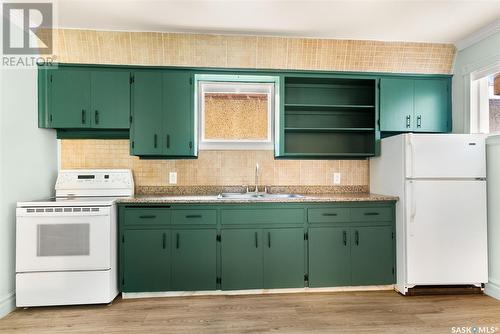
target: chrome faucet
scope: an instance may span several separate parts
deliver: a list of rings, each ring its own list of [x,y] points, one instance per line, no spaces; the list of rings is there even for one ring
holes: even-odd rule
[[[259,164],[260,163],[256,163],[255,172],[255,193],[258,193],[259,177],[259,175],[261,168]]]

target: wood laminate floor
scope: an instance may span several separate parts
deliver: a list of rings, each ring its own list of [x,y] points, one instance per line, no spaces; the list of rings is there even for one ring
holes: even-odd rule
[[[393,291],[309,293],[235,296],[210,296],[115,300],[112,305],[32,308],[28,309],[19,309],[0,320],[0,333],[148,333],[256,333],[265,332],[300,333],[453,333],[454,327],[479,327],[475,332],[473,328],[467,333],[500,333],[500,301],[483,295],[465,295],[404,297]],[[487,327],[490,332],[479,332]]]

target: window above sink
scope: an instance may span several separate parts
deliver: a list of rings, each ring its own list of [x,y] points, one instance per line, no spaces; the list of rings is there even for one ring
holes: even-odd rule
[[[272,150],[274,146],[273,142],[275,124],[274,120],[275,110],[279,110],[279,99],[277,95],[279,91],[279,77],[269,76],[215,75],[195,75],[195,94],[196,114],[199,121],[198,127],[198,141],[200,150],[222,149],[253,150]]]

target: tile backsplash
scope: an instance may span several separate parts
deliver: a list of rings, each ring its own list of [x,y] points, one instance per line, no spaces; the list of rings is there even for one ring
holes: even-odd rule
[[[261,180],[260,184],[288,186],[299,185],[313,185],[326,186],[333,185],[333,172],[341,172],[341,185],[364,186],[368,185],[368,160],[275,160],[273,151],[200,151],[198,159],[174,160],[144,160],[129,155],[129,145],[128,140],[61,140],[61,168],[129,168],[133,170],[135,182],[140,186],[169,186],[168,180],[169,172],[177,172],[177,185],[182,186],[207,185],[253,185],[256,162],[261,166]]]
[[[220,35],[144,32],[123,32],[59,29],[54,31],[54,59],[59,62],[72,63],[148,65],[214,67],[327,70],[338,71],[355,71],[446,74],[451,72],[456,47],[447,44],[368,41]],[[274,160],[273,151],[200,151],[198,160],[142,160],[129,155],[129,144],[127,140],[61,140],[61,168],[132,168],[137,186],[168,186],[168,173],[175,170],[178,174],[178,186],[211,185],[245,185],[254,183],[254,169],[257,162],[262,166],[261,184],[289,186],[298,185],[309,185],[326,186],[333,185],[333,172],[341,172],[341,185],[366,187],[369,183],[369,164],[367,160]]]

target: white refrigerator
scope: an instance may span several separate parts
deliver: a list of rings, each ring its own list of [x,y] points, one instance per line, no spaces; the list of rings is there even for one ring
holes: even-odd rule
[[[487,218],[485,136],[465,134],[404,134],[382,139],[380,157],[370,159],[370,191],[374,193],[399,196],[396,206],[397,290],[405,295],[413,286],[446,285],[471,285],[480,286],[488,281],[487,242]]]

